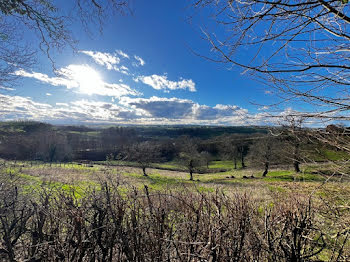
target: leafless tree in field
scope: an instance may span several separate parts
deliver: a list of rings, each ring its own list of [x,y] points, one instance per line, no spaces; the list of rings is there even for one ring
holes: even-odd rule
[[[137,162],[140,167],[142,168],[143,174],[144,176],[148,176],[145,169],[151,165],[151,163],[158,162],[161,160],[160,157],[160,153],[159,146],[153,141],[142,141],[144,142],[135,143],[129,146],[127,150],[126,151],[126,156],[125,160]]]
[[[248,155],[248,159],[250,160],[250,166],[263,167],[264,171],[262,174],[263,178],[268,174],[269,170],[272,165],[280,164],[282,162],[283,154],[283,145],[279,137],[275,137],[271,135],[266,136],[256,140],[250,147]]]
[[[242,169],[246,167],[245,160],[248,150],[248,144],[249,144],[247,139],[243,138],[243,136],[235,135],[228,135],[230,136],[225,136],[221,138],[220,149],[221,147],[221,154],[223,158],[229,160],[233,161],[234,169],[237,169],[238,164],[240,161]]]
[[[209,164],[210,162],[213,158],[213,156],[207,151],[202,151],[200,154],[201,157],[204,161],[207,168],[207,169],[209,168]]]
[[[221,154],[223,158],[229,160],[233,162],[234,169],[237,169],[237,164],[240,157],[238,147],[235,142],[230,136],[224,138],[222,143],[221,144],[220,148],[221,150]]]
[[[188,170],[190,177],[191,182],[193,179],[193,174],[197,168],[203,164],[203,159],[201,155],[198,151],[198,145],[195,140],[190,138],[186,136],[185,136],[178,139],[177,144],[179,154],[180,162],[181,160],[183,166]]]

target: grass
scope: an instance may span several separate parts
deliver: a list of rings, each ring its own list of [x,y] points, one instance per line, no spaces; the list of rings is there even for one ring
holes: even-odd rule
[[[317,162],[330,161],[341,161],[348,160],[350,159],[350,155],[347,153],[343,151],[338,151],[325,148],[320,148],[318,152],[316,153],[313,149],[309,154],[308,158],[312,159],[312,160]]]
[[[265,178],[262,178],[266,181],[280,181],[293,182],[297,181],[314,182],[321,182],[325,181],[325,178],[321,176],[316,174],[306,173],[296,173],[293,171],[280,170],[278,171],[270,171]]]
[[[287,192],[300,191],[311,192],[325,181],[326,177],[313,173],[314,167],[303,167],[304,172],[297,174],[291,170],[271,170],[265,178],[261,176],[262,170],[249,168],[241,169],[230,169],[224,172],[215,172],[204,174],[194,174],[194,181],[189,181],[189,174],[186,172],[147,168],[148,177],[143,176],[141,168],[126,166],[110,166],[101,164],[89,167],[75,163],[70,163],[66,165],[37,163],[31,166],[27,163],[21,162],[17,162],[17,167],[7,167],[3,170],[2,174],[15,176],[23,182],[28,189],[37,187],[44,184],[61,188],[65,190],[70,190],[77,191],[78,195],[83,193],[88,187],[95,187],[102,181],[108,177],[138,188],[148,185],[150,189],[155,190],[171,189],[180,190],[184,187],[192,187],[196,190],[207,192],[213,191],[218,187],[223,189],[228,192],[234,192],[238,190],[246,190],[254,192],[261,190],[266,194],[278,192]],[[232,164],[231,161],[213,161],[210,166],[212,170],[225,168]],[[163,164],[163,167],[176,167],[177,163],[172,162]]]
[[[182,171],[186,171],[186,168],[178,162],[174,161],[169,161],[171,162],[159,163],[151,163],[150,166],[152,168],[166,169],[171,170]],[[223,161],[211,161],[209,164],[209,170],[213,170],[217,169],[224,170],[230,170],[234,168],[234,165],[232,161],[228,161],[227,160]],[[93,163],[100,165],[121,166],[130,166],[135,167],[139,166],[139,164],[135,162],[128,161],[124,161],[115,160],[111,161],[97,161]],[[204,166],[199,167],[199,169],[203,170],[207,169],[206,165],[202,165]],[[241,168],[241,163],[237,161],[237,168]]]
[[[139,187],[141,187],[145,184],[149,186],[150,188],[158,190],[167,188],[171,187],[175,187],[181,184],[185,183],[189,183],[189,181],[184,180],[181,178],[179,178],[157,174],[151,174],[148,176],[144,176],[143,174],[133,173],[125,173],[122,175],[127,176],[129,176],[137,179],[139,183]]]
[[[208,165],[209,170],[217,169],[224,170],[229,170],[234,169],[234,166],[233,161],[226,160],[222,161],[223,160],[219,160],[215,161],[210,161],[209,165]],[[162,163],[152,164],[152,166],[172,170],[185,170],[185,168],[180,164],[176,162],[165,162],[167,163]],[[241,163],[239,162],[237,162],[237,168],[241,168]],[[205,169],[208,167],[205,165],[204,165],[199,168],[201,169]]]
[[[227,160],[223,161],[211,161],[209,164],[209,169],[225,169],[229,170],[234,168],[234,164],[233,161],[230,161]],[[241,163],[239,162],[237,162],[237,168],[241,168]]]
[[[350,159],[350,157],[348,153],[342,151],[328,150],[324,150],[323,155],[324,153],[325,158],[331,161],[348,160]]]
[[[186,170],[185,168],[178,163],[174,162],[167,162],[165,163],[153,163],[152,166],[157,168],[173,170]]]
[[[86,132],[76,131],[70,131],[67,133],[82,135],[90,136],[95,137],[96,137],[101,133],[98,131],[90,131]]]
[[[41,164],[32,166],[23,166],[23,163],[19,163],[19,167],[9,167],[3,168],[1,173],[2,179],[6,179],[15,180],[23,185],[27,192],[32,189],[36,189],[43,185],[51,187],[57,187],[66,190],[74,188],[78,195],[82,195],[88,186],[93,187],[97,186],[97,180],[92,177],[99,169],[91,169],[74,164],[69,167],[56,165],[45,165]]]

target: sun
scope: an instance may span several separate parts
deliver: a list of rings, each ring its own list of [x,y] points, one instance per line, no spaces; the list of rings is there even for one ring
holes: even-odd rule
[[[74,65],[69,68],[70,70],[70,76],[73,81],[77,83],[76,84],[80,90],[81,93],[89,94],[90,95],[96,92],[96,90],[100,88],[103,84],[103,82],[98,72],[91,67],[87,65]]]

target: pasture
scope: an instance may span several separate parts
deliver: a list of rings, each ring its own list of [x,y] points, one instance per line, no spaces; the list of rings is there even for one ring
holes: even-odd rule
[[[76,162],[60,164],[52,163],[17,161],[2,161],[1,177],[14,179],[27,188],[33,188],[43,185],[60,186],[66,188],[75,188],[82,192],[88,187],[93,187],[106,179],[110,179],[126,185],[141,189],[146,185],[152,190],[179,190],[185,187],[194,190],[213,192],[218,189],[228,192],[247,192],[268,198],[276,192],[298,192],[307,195],[323,194],[327,188],[337,188],[337,193],[346,194],[350,188],[350,181],[348,177],[332,174],[326,175],[321,171],[330,167],[326,165],[304,165],[301,173],[296,173],[291,169],[276,168],[271,170],[266,177],[262,177],[260,169],[252,168],[241,168],[233,169],[230,161],[210,161],[208,173],[194,173],[194,181],[189,181],[189,176],[186,169],[175,163],[153,164],[153,168],[147,168],[148,177],[142,174],[142,169],[137,167],[137,163],[115,161],[111,164],[104,161],[84,164]]]

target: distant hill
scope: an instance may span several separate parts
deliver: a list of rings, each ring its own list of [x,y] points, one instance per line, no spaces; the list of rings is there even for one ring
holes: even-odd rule
[[[166,126],[157,125],[143,126],[125,126],[114,125],[102,126],[66,125],[53,125],[45,123],[33,121],[13,121],[9,122],[0,122],[0,133],[4,134],[25,133],[31,133],[40,130],[53,128],[62,132],[86,133],[89,132],[103,132],[103,130],[116,128],[124,130],[127,134],[128,131],[140,137],[149,138],[175,138],[181,136],[186,136],[195,137],[203,139],[207,139],[226,134],[243,134],[266,133],[267,129],[266,127],[252,126],[237,126],[229,127],[207,126],[186,126],[182,125]]]
[[[245,134],[262,133],[266,133],[267,129],[263,127],[250,127],[242,126],[228,127],[206,126],[140,126],[136,127],[132,127],[138,135],[147,138],[155,137],[174,138],[181,136],[186,136],[195,137],[203,139],[207,139],[211,138],[225,134]]]
[[[5,134],[27,133],[27,134],[41,130],[47,130],[52,128],[54,127],[50,124],[34,121],[12,121],[8,122],[0,122],[0,134]]]

